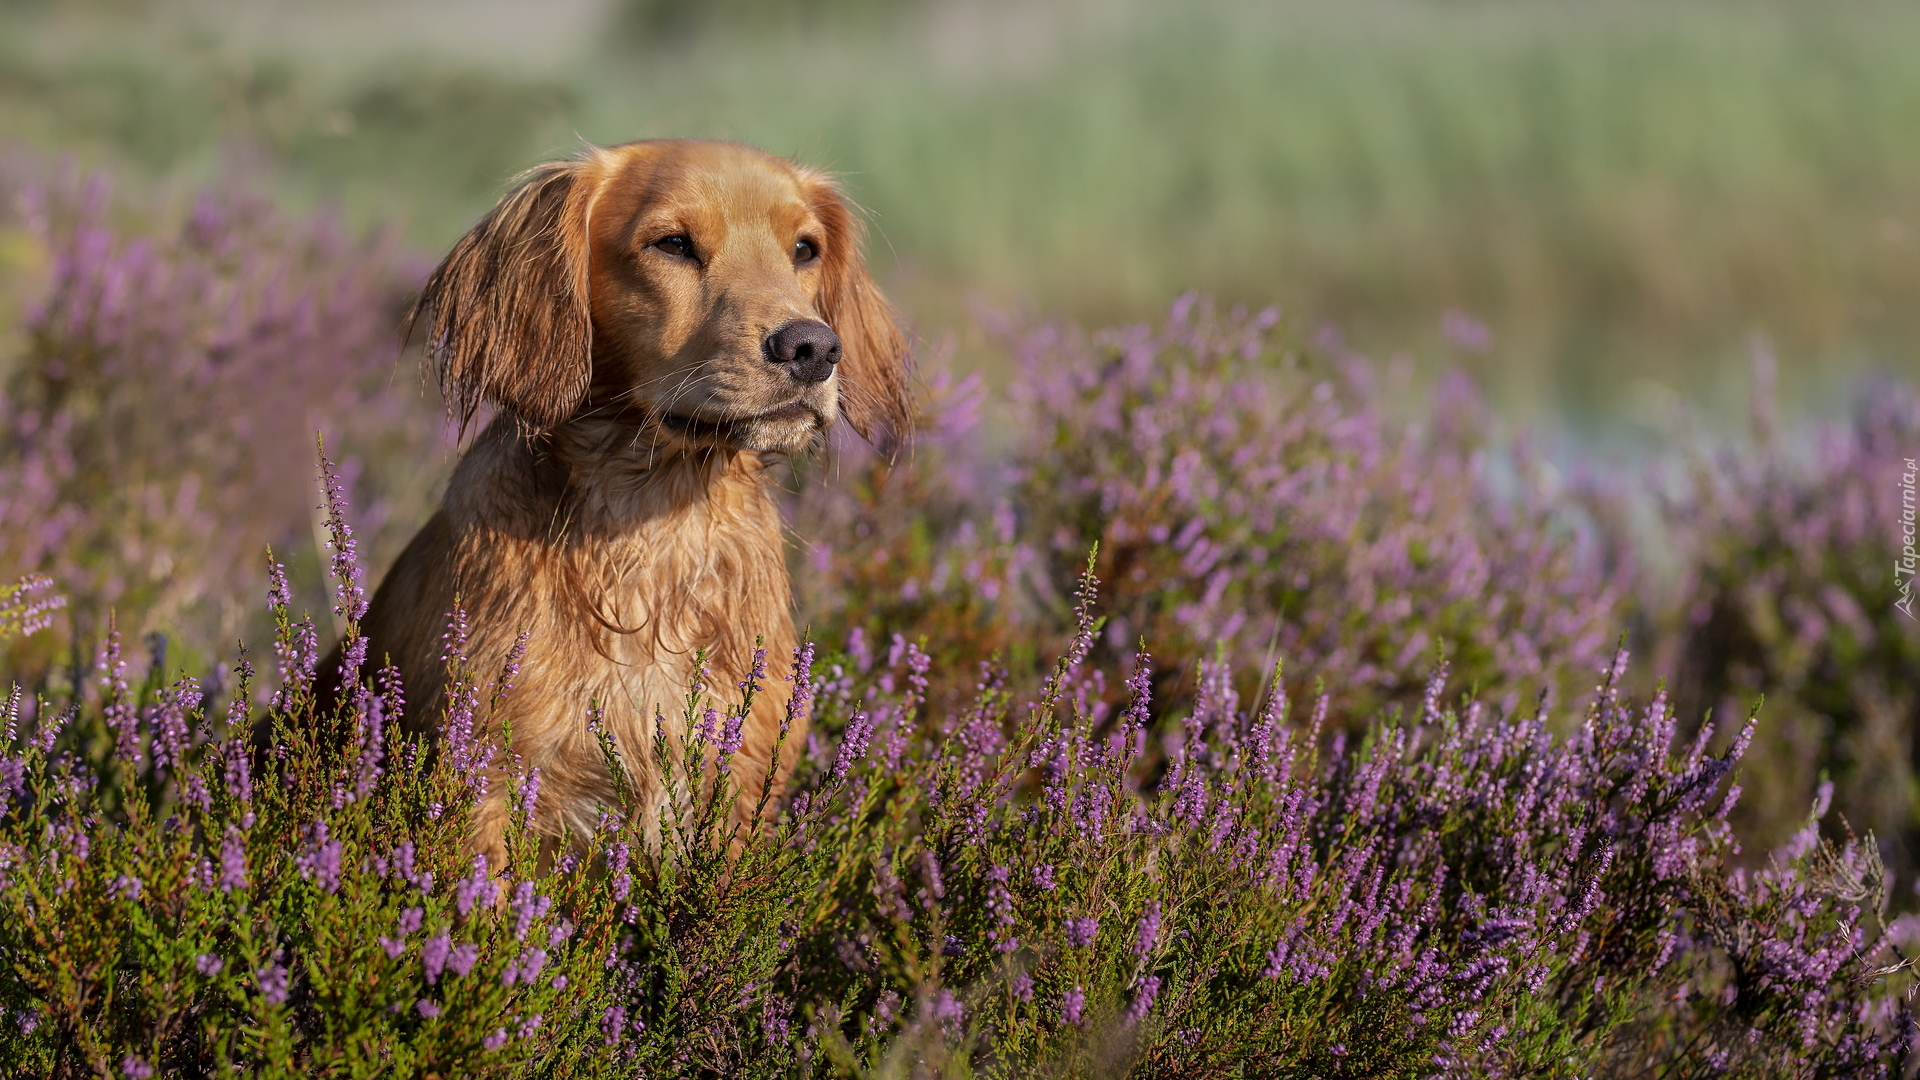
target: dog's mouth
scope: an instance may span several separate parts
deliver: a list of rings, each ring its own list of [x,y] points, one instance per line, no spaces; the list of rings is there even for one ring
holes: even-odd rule
[[[664,425],[680,436],[695,442],[748,445],[761,440],[752,437],[769,425],[787,425],[806,420],[812,428],[824,427],[825,420],[817,410],[801,402],[796,401],[769,411],[745,417],[714,420],[689,414],[667,413],[662,417]]]

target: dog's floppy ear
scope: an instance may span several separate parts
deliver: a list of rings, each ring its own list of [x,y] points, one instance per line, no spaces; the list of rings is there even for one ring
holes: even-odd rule
[[[880,294],[861,257],[863,230],[857,213],[828,177],[810,172],[803,174],[812,208],[827,234],[821,243],[824,279],[818,302],[821,315],[841,340],[840,393],[842,411],[856,431],[884,455],[892,457],[911,436],[916,416],[911,386],[909,342],[890,303]]]
[[[488,215],[459,240],[431,276],[408,318],[409,331],[422,314],[431,311],[426,348],[446,401],[464,427],[483,400],[511,413],[528,430],[546,430],[568,419],[583,404],[589,387],[591,327],[588,290],[587,201],[591,193],[580,160],[543,164],[522,175]]]

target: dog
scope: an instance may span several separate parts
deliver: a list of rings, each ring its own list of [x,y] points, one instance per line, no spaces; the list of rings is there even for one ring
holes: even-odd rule
[[[798,715],[771,763],[791,690],[783,675],[796,642],[780,515],[770,493],[770,466],[783,457],[818,447],[839,419],[883,451],[906,437],[912,417],[908,340],[861,259],[861,219],[830,176],[740,143],[649,139],[581,153],[528,171],[433,271],[408,323],[426,325],[425,355],[463,432],[484,405],[494,414],[457,463],[442,504],[385,576],[361,625],[375,664],[385,657],[403,673],[408,727],[433,732],[445,715],[444,635],[456,601],[469,622],[467,653],[476,672],[501,672],[526,635],[517,681],[481,736],[498,748],[506,722],[519,767],[540,769],[534,827],[547,851],[593,829],[617,788],[588,713],[597,707],[633,784],[649,841],[657,845],[667,800],[653,749],[658,717],[678,726],[697,658],[706,656],[712,693],[735,700],[761,647],[768,675],[744,722],[730,774],[740,787],[731,811],[737,843],[771,774],[777,799],[805,739],[806,716]],[[498,871],[506,863],[507,755],[496,751],[470,844]]]

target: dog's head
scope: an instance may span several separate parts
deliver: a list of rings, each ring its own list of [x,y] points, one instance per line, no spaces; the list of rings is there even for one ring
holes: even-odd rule
[[[527,430],[546,430],[583,414],[629,417],[661,438],[689,446],[792,452],[809,444],[843,415],[864,438],[886,450],[907,434],[912,416],[905,337],[861,261],[859,219],[829,177],[741,144],[690,140],[650,140],[587,152],[531,171],[457,244],[432,275],[415,311],[431,311],[426,346],[448,400],[464,422],[483,400],[511,413]]]

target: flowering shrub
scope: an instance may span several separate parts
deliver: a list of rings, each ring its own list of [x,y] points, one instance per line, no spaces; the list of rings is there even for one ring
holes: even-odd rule
[[[1160,329],[1003,333],[1020,368],[1006,396],[935,376],[917,451],[890,466],[854,445],[835,448],[825,484],[796,484],[797,586],[818,633],[785,671],[814,722],[799,777],[750,836],[724,832],[738,719],[765,685],[693,686],[653,746],[604,745],[612,771],[658,768],[684,811],[651,846],[620,799],[568,851],[541,850],[526,822],[542,813],[537,770],[471,736],[514,692],[515,671],[473,671],[460,611],[449,612],[444,738],[427,742],[396,724],[406,690],[392,671],[365,670],[363,573],[346,494],[370,491],[373,558],[425,502],[433,423],[389,393],[398,257],[278,221],[261,205],[204,200],[179,229],[120,226],[100,187],[49,186],[22,218],[50,259],[0,411],[1,646],[23,674],[5,702],[0,784],[0,1060],[18,1074],[722,1075],[1887,1076],[1909,1074],[1912,917],[1895,918],[1887,861],[1905,875],[1915,639],[1893,608],[1897,473],[1920,425],[1912,390],[1883,388],[1853,422],[1739,455],[1698,448],[1654,515],[1678,569],[1665,578],[1629,559],[1628,496],[1552,497],[1525,455],[1488,444],[1478,399],[1452,378],[1412,411],[1337,341],[1292,345],[1267,315],[1222,317],[1184,300]],[[269,564],[273,674],[259,678],[244,651],[228,672],[159,646],[136,675],[125,632],[172,627],[205,648],[257,617],[225,600],[247,586],[228,567],[272,540],[291,556]],[[492,875],[464,849],[476,800],[494,782],[512,786],[511,865]],[[280,425],[297,415],[339,429],[361,466],[322,465],[318,500]],[[359,683],[337,705],[315,693],[321,643],[339,633]],[[71,596],[76,615],[72,677],[46,678],[50,617]],[[1624,623],[1672,688],[1629,700],[1656,680],[1607,648]],[[332,577],[324,625],[294,615]],[[1759,722],[1735,723],[1756,691],[1770,695]],[[1743,853],[1735,835],[1782,841]]]
[[[1141,636],[1155,644],[1157,691],[1190,699],[1197,662],[1221,654],[1245,677],[1286,656],[1298,696],[1324,680],[1335,725],[1361,726],[1382,703],[1414,707],[1434,652],[1445,653],[1459,682],[1510,712],[1544,688],[1569,701],[1623,630],[1648,661],[1633,677],[1643,695],[1664,682],[1688,733],[1708,714],[1738,715],[1764,694],[1770,720],[1749,760],[1750,795],[1736,812],[1743,835],[1779,844],[1801,827],[1799,812],[1822,775],[1835,781],[1835,812],[1875,840],[1908,899],[1920,834],[1913,769],[1920,740],[1920,625],[1897,608],[1902,471],[1920,443],[1920,393],[1901,383],[1868,384],[1851,419],[1787,429],[1760,394],[1755,441],[1746,444],[1689,433],[1674,456],[1606,470],[1562,463],[1581,483],[1552,486],[1524,450],[1489,444],[1485,409],[1463,379],[1443,377],[1427,400],[1409,405],[1335,339],[1298,347],[1261,315],[1226,319],[1184,300],[1163,325],[1087,333],[1065,326],[1003,333],[1019,366],[1003,396],[936,376],[916,454],[890,469],[845,446],[824,483],[801,485],[792,501],[799,534],[810,542],[794,564],[804,608],[824,635],[858,631],[861,643],[924,633],[959,694],[973,665],[995,656],[1017,676],[1037,673],[1035,643],[1070,633],[1069,602],[1052,584],[1097,540],[1110,613],[1095,654],[1104,667],[1123,663]],[[981,417],[1009,414],[1010,438],[996,445]]]
[[[0,639],[30,635],[52,624],[52,613],[65,606],[65,598],[52,592],[53,582],[47,578],[30,575],[10,586],[0,589]]]
[[[1569,693],[1603,663],[1619,625],[1619,589],[1582,550],[1563,506],[1548,502],[1534,483],[1497,485],[1502,465],[1530,479],[1530,459],[1499,460],[1486,443],[1484,406],[1462,376],[1447,377],[1414,421],[1400,421],[1366,361],[1333,345],[1304,353],[1274,337],[1275,313],[1222,318],[1187,297],[1160,328],[1130,327],[1091,335],[1056,325],[1009,337],[1017,366],[1006,401],[1014,443],[997,459],[975,450],[985,396],[976,384],[938,384],[918,457],[884,478],[852,467],[853,482],[802,490],[800,535],[818,539],[799,569],[809,611],[877,637],[913,629],[942,644],[943,656],[967,666],[1001,650],[1017,668],[1034,660],[1028,641],[1069,631],[1071,605],[1052,588],[1096,542],[1111,609],[1101,640],[1104,658],[1122,662],[1142,636],[1158,644],[1181,675],[1219,648],[1244,671],[1260,670],[1281,654],[1332,687],[1339,716],[1363,718],[1383,702],[1417,702],[1428,665],[1443,651],[1459,676],[1508,710],[1546,687]]]
[[[1706,733],[1682,742],[1665,699],[1636,707],[1619,692],[1627,658],[1616,656],[1573,733],[1457,695],[1444,665],[1430,674],[1417,711],[1326,738],[1327,696],[1298,713],[1281,680],[1243,706],[1224,663],[1204,666],[1191,710],[1156,710],[1148,655],[1115,672],[1122,704],[1101,700],[1093,571],[1082,576],[1066,650],[1031,693],[988,666],[967,705],[944,709],[926,698],[932,661],[914,642],[792,658],[797,701],[835,741],[817,743],[787,808],[765,807],[762,831],[727,836],[729,726],[762,687],[690,687],[684,710],[648,747],[602,742],[616,776],[651,758],[687,808],[651,849],[630,807],[616,802],[571,850],[544,858],[526,822],[541,813],[538,773],[471,740],[475,718],[511,698],[514,673],[472,671],[457,610],[449,619],[446,739],[435,753],[394,724],[404,691],[393,672],[364,673],[338,707],[316,697],[317,628],[291,615],[283,572],[271,566],[276,678],[257,709],[246,657],[224,710],[192,678],[151,670],[136,686],[116,636],[108,637],[91,691],[69,704],[8,697],[0,845],[0,1058],[40,1075],[344,1072],[389,1075],[941,1075],[1058,1073],[1543,1076],[1631,1075],[1878,1076],[1904,1067],[1911,1026],[1873,847],[1820,842],[1814,822],[1762,872],[1728,871],[1733,768],[1753,735],[1751,719],[1720,758]],[[364,598],[336,470],[322,458],[339,613],[353,666]],[[472,809],[489,781],[513,786],[509,868],[493,876],[463,848]]]
[[[1773,412],[1763,356],[1752,440],[1739,443],[1693,439],[1673,461],[1603,477],[1581,493],[1621,554],[1618,576],[1637,583],[1629,606],[1682,715],[1737,712],[1763,694],[1771,733],[1756,747],[1741,825],[1746,834],[1780,838],[1798,827],[1791,809],[1823,775],[1834,782],[1834,809],[1856,828],[1877,834],[1890,867],[1911,880],[1919,837],[1914,768],[1920,712],[1920,624],[1901,609],[1902,498],[1906,460],[1920,453],[1920,397],[1910,385],[1880,381],[1861,386],[1851,417],[1786,431]],[[1635,568],[1649,550],[1666,556],[1668,565]]]
[[[259,625],[231,573],[270,543],[300,552],[312,549],[310,471],[296,433],[325,427],[362,457],[394,471],[366,478],[373,525],[395,498],[413,503],[431,482],[432,410],[388,389],[397,376],[397,328],[411,274],[389,243],[352,241],[327,220],[290,221],[264,202],[230,192],[202,194],[179,220],[111,200],[106,179],[65,176],[22,184],[16,222],[0,221],[37,248],[46,270],[20,317],[24,355],[6,358],[0,390],[0,575],[47,574],[58,580],[87,636],[98,634],[111,604],[134,631],[169,630],[199,647],[226,650],[238,635]]]

